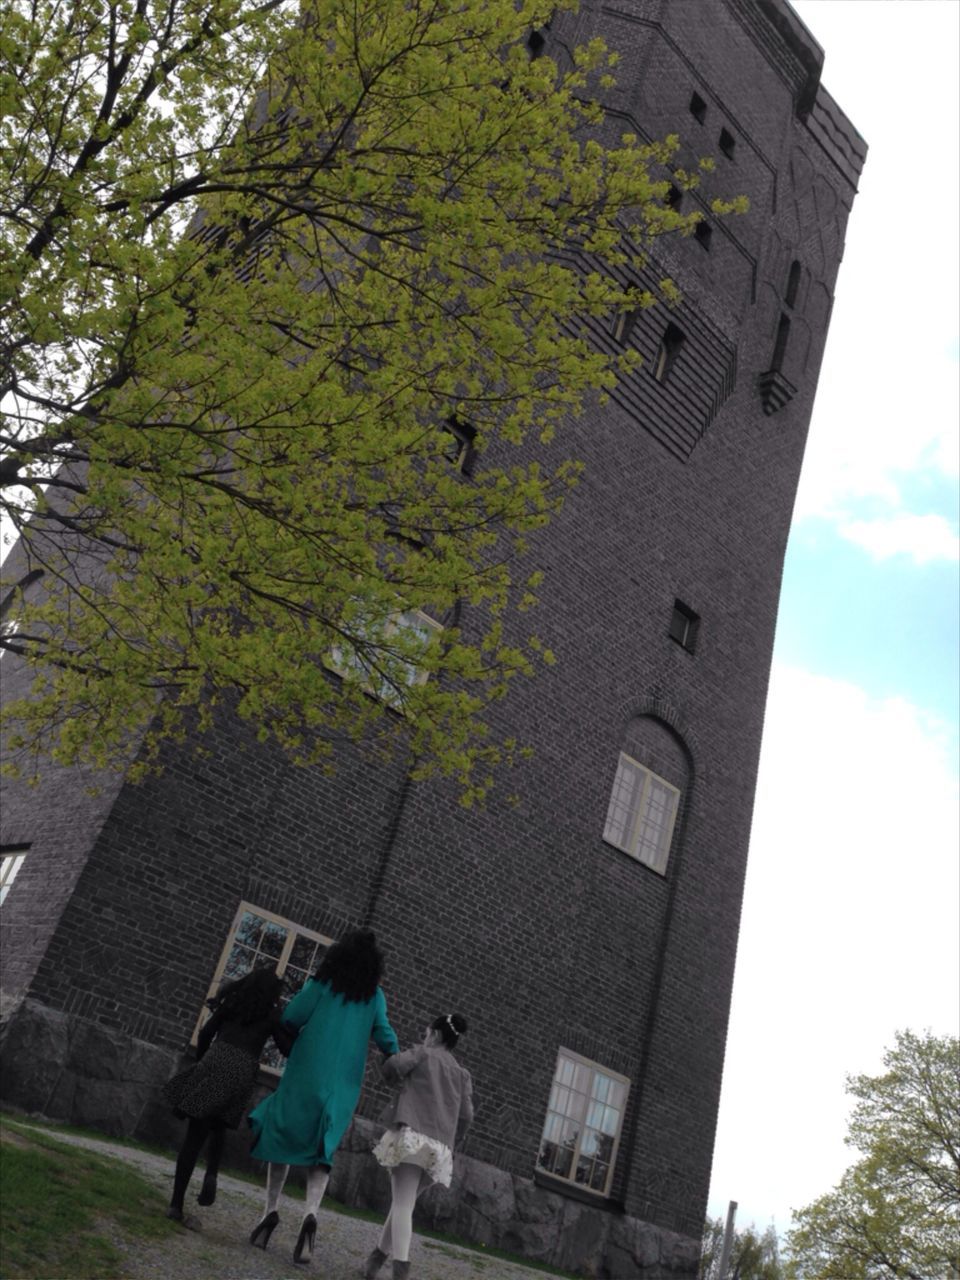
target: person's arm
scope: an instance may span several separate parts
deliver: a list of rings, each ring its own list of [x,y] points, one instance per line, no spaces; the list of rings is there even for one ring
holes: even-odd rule
[[[460,1103],[460,1108],[457,1125],[456,1142],[461,1142],[471,1126],[474,1116],[474,1108],[472,1094],[472,1080],[469,1072],[464,1069],[465,1081]]]
[[[385,1081],[390,1084],[397,1084],[413,1071],[420,1060],[424,1051],[423,1046],[419,1045],[405,1051],[396,1053],[384,1059],[381,1065],[381,1073]]]
[[[222,1024],[224,1017],[223,1007],[217,1007],[199,1030],[197,1041],[197,1059],[200,1060],[205,1055]]]
[[[298,1030],[283,1023],[280,1011],[275,1011],[271,1021],[271,1029],[270,1033],[277,1048],[283,1057],[288,1056],[299,1034]]]
[[[308,979],[300,990],[287,1004],[282,1015],[282,1021],[285,1026],[299,1030],[313,1013],[322,992],[322,984],[312,979]]]
[[[374,1020],[371,1032],[371,1037],[385,1055],[397,1055],[399,1048],[399,1041],[387,1017],[385,998],[382,989],[377,988],[375,999],[375,1009]]]

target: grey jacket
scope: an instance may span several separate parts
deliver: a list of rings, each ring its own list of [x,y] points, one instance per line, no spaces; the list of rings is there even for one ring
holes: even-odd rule
[[[453,1149],[456,1141],[463,1137],[473,1119],[472,1083],[470,1074],[447,1048],[437,1045],[418,1045],[403,1052],[388,1057],[381,1066],[384,1077],[390,1084],[400,1084],[399,1090],[380,1118],[387,1126],[403,1124],[427,1136],[438,1140]]]

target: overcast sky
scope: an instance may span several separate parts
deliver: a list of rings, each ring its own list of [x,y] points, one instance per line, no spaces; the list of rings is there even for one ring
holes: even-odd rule
[[[791,1212],[830,1189],[856,1154],[843,1144],[849,1110],[844,1074],[877,1071],[898,1027],[957,1034],[960,1015],[960,878],[958,874],[958,547],[958,57],[960,6],[956,0],[794,0],[794,8],[826,52],[822,81],[870,145],[850,223],[788,552],[762,753],[709,1210],[722,1217],[730,1199],[739,1201],[738,1225],[789,1227]]]

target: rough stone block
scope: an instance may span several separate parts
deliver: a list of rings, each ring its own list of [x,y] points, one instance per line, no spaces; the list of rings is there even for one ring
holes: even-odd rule
[[[68,1022],[65,1016],[30,1001],[23,1001],[8,1021],[4,1031],[0,1072],[0,1095],[7,1102],[27,1112],[47,1113],[48,1104],[62,1073],[68,1050]]]

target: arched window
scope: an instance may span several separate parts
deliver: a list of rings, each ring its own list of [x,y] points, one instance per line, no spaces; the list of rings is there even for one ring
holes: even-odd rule
[[[662,875],[666,873],[684,793],[688,786],[689,772],[686,753],[670,729],[653,716],[640,716],[629,724],[617,762],[609,798],[602,839]]]

